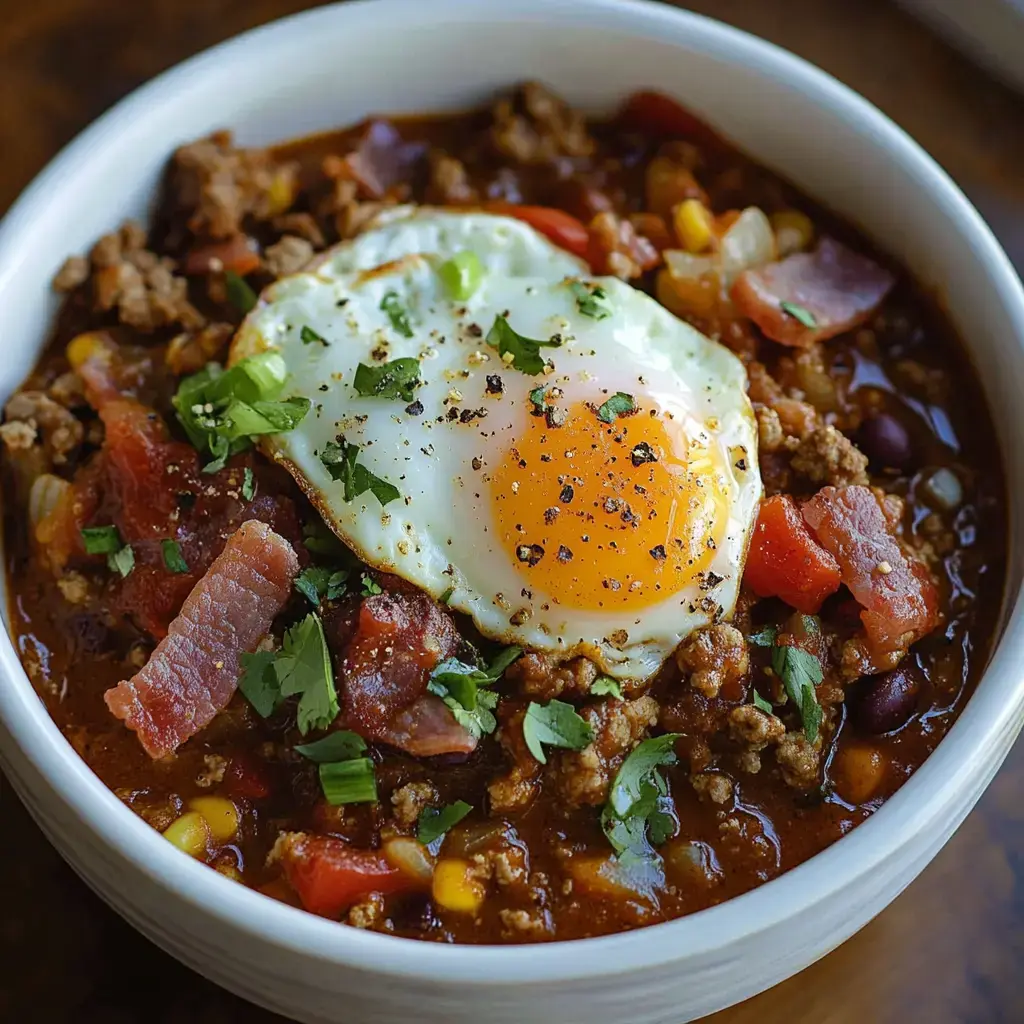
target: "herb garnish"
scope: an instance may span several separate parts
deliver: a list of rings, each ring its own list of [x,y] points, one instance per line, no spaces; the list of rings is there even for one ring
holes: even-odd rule
[[[383,590],[377,582],[367,573],[363,573],[362,578],[362,592],[363,596],[374,596],[382,594]]]
[[[318,566],[310,566],[303,570],[294,581],[294,588],[306,597],[314,607],[318,607],[325,600],[336,600],[345,594],[347,587],[346,582],[350,573],[345,569],[336,570],[330,567]]]
[[[774,706],[768,701],[763,698],[756,690],[752,690],[752,702],[755,707],[768,714],[774,715]]]
[[[758,632],[753,634],[748,637],[749,642],[762,647],[774,647],[778,632],[777,627],[769,625],[764,627]]]
[[[83,545],[87,554],[107,554],[107,565],[110,570],[118,573],[123,578],[128,576],[134,568],[135,562],[134,552],[131,546],[123,544],[118,528],[112,525],[97,527],[87,527],[80,530]]]
[[[334,806],[357,803],[374,803],[378,801],[373,761],[364,757],[343,761],[320,764],[318,772],[322,790],[328,803]]]
[[[804,326],[808,328],[814,328],[818,326],[817,320],[813,314],[803,306],[787,301],[780,301],[780,309],[791,317],[795,319]]]
[[[460,251],[439,267],[439,276],[452,298],[458,301],[467,301],[478,288],[484,275],[484,268],[475,253],[471,251]]]
[[[325,347],[329,347],[330,343],[321,335],[311,327],[307,325],[303,325],[300,332],[300,338],[303,344],[311,344],[318,343]]]
[[[378,366],[370,366],[359,362],[353,382],[356,392],[363,397],[379,397],[387,399],[400,399],[406,402],[412,402],[415,387],[419,384],[420,363],[416,358],[406,357],[390,361]]]
[[[302,756],[316,763],[326,763],[350,760],[361,756],[366,747],[366,742],[356,733],[346,730],[337,730],[320,739],[308,744],[296,745],[293,749]]]
[[[579,715],[571,704],[557,700],[551,700],[546,706],[531,701],[523,718],[523,737],[530,752],[536,760],[543,764],[547,763],[543,745],[575,750],[581,750],[593,741],[593,731],[588,722]]]
[[[163,562],[168,571],[177,574],[184,574],[189,572],[189,567],[182,554],[180,545],[175,539],[164,539],[161,543]]]
[[[608,675],[601,675],[595,679],[590,688],[590,694],[594,696],[610,696],[618,700],[624,699],[619,682]]]
[[[652,854],[651,845],[663,842],[671,833],[674,823],[670,815],[661,806],[661,799],[667,795],[667,785],[657,768],[677,762],[674,745],[680,734],[670,733],[643,741],[634,749],[622,764],[610,789],[608,801],[602,812],[601,821],[606,836],[620,857],[647,857]]]
[[[612,424],[618,416],[629,415],[635,413],[637,408],[633,395],[621,392],[617,392],[605,401],[599,408],[597,412],[598,417],[602,422]]]
[[[108,566],[112,571],[116,571],[123,578],[127,577],[133,570],[135,566],[135,557],[133,549],[130,545],[125,545],[116,552],[108,556]]]
[[[575,297],[577,306],[581,314],[597,320],[602,320],[612,315],[612,309],[605,289],[599,285],[589,286],[583,282],[574,280],[569,282],[569,286]]]
[[[542,385],[529,391],[529,400],[534,406],[534,415],[543,415],[549,407],[546,398],[548,387],[547,385]]]
[[[435,668],[428,683],[428,690],[443,699],[459,724],[477,738],[495,731],[497,723],[492,712],[497,705],[498,695],[489,689],[521,654],[522,648],[510,646],[501,651],[486,669],[464,663],[455,658],[447,659]]]
[[[254,438],[291,430],[306,416],[311,404],[307,398],[299,397],[279,400],[287,378],[287,367],[280,353],[269,351],[245,358],[226,371],[217,363],[209,363],[203,370],[182,380],[172,401],[179,420],[193,445],[200,451],[208,451],[215,458],[204,467],[204,472],[215,472],[222,468],[229,457],[250,447]]]
[[[440,808],[426,807],[421,813],[418,821],[417,834],[418,841],[425,846],[429,846],[444,835],[456,824],[472,811],[472,806],[461,799],[453,803]]]
[[[508,362],[518,370],[531,375],[538,375],[544,371],[545,363],[539,353],[541,348],[552,347],[560,347],[563,342],[558,334],[546,341],[529,339],[517,333],[510,325],[505,317],[499,314],[486,337],[486,342],[497,349],[504,362]],[[508,360],[504,359],[507,353],[512,357]]]
[[[383,297],[379,307],[388,317],[393,328],[402,335],[408,338],[413,337],[413,331],[406,311],[402,306],[398,293],[392,290],[387,292]]]
[[[342,481],[344,485],[344,500],[349,503],[368,490],[374,494],[383,507],[400,496],[399,490],[387,481],[375,475],[356,461],[361,447],[347,442],[342,436],[335,442],[328,442],[320,456],[320,460],[327,470],[333,480]]]
[[[241,488],[241,494],[244,500],[251,501],[254,499],[256,491],[256,484],[253,471],[250,467],[245,467],[243,474],[243,482]]]
[[[800,712],[807,741],[813,743],[817,737],[822,718],[822,712],[817,700],[815,687],[822,681],[823,675],[819,659],[812,654],[798,647],[786,645],[773,647],[771,657],[773,671],[781,680],[786,693]]]
[[[227,270],[224,275],[225,288],[227,297],[230,304],[243,314],[248,314],[257,304],[258,298],[251,286],[235,271]]]

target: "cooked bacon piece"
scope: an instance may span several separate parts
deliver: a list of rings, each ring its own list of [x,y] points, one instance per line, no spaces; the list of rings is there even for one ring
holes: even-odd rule
[[[870,317],[894,285],[895,279],[889,271],[830,238],[823,238],[814,253],[797,253],[777,262],[742,272],[733,286],[731,297],[739,312],[753,320],[768,337],[787,346],[806,347],[854,328]],[[807,326],[783,304],[805,311],[813,318],[814,326]]]
[[[475,744],[457,724],[441,700],[425,693],[430,674],[439,662],[455,654],[461,639],[450,616],[435,602],[424,594],[386,593],[365,598],[360,606],[352,634],[341,657],[339,673],[345,713],[350,726],[368,738],[390,743],[418,756],[472,750]]]
[[[389,863],[381,852],[357,848],[338,838],[300,833],[284,833],[279,838],[271,856],[282,866],[286,879],[299,896],[306,911],[335,919],[350,906],[372,892],[386,894],[410,887],[410,878]]]
[[[821,545],[833,555],[839,564],[843,582],[862,607],[861,618],[866,631],[869,652],[879,664],[893,664],[892,656],[906,650],[911,644],[934,628],[939,621],[937,589],[924,565],[905,554],[895,535],[895,526],[876,492],[867,487],[856,485],[843,488],[825,487],[802,506],[803,516]]]
[[[263,524],[252,520],[242,525],[229,539],[224,549],[189,595],[177,617],[143,669],[132,678],[107,691],[103,697],[112,713],[137,733],[144,750],[155,759],[171,754],[179,745],[205,727],[229,701],[238,685],[240,653],[253,651],[289,597],[300,564],[290,543]]]
[[[414,166],[425,158],[428,146],[423,142],[404,142],[399,132],[389,121],[373,120],[368,123],[355,149],[344,157],[328,156],[323,165],[324,173],[331,178],[356,181],[363,199],[382,199],[392,187],[406,179]]]

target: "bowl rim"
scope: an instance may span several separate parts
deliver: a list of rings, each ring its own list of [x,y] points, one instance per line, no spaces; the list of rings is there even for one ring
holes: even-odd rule
[[[1024,642],[1024,604],[1019,593],[1004,595],[1004,609],[1013,607],[978,688],[943,741],[901,789],[856,829],[809,860],[749,892],[687,917],[607,936],[530,945],[451,946],[348,928],[278,902],[229,880],[174,849],[109,791],[67,742],[36,695],[5,628],[0,634],[0,703],[0,717],[20,751],[66,809],[108,848],[193,912],[211,916],[253,938],[326,964],[339,964],[425,983],[444,981],[469,987],[590,979],[657,967],[691,956],[711,956],[825,904],[839,892],[879,869],[907,840],[952,819],[974,781],[992,772],[984,752],[1017,732],[1024,702],[1024,672],[1016,667]],[[495,25],[529,15],[542,20],[601,17],[602,26],[635,36],[680,39],[807,93],[833,117],[860,124],[863,135],[905,169],[941,204],[994,286],[1024,351],[1024,290],[1008,258],[976,210],[930,156],[900,128],[866,100],[822,70],[778,46],[710,18],[648,0],[509,0],[494,6],[487,0],[445,0],[444,10]],[[134,91],[85,129],[45,167],[0,221],[0,299],[18,271],[20,242],[55,184],[64,187],[69,168],[87,160],[122,127],[156,115],[216,76],[217,68],[342,21],[349,25],[393,17],[414,23],[439,17],[440,3],[425,12],[419,0],[351,0],[295,14],[243,33],[178,64]]]

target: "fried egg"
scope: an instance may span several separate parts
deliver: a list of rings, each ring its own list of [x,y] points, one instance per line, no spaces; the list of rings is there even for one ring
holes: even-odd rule
[[[612,677],[648,678],[693,629],[732,616],[761,489],[754,422],[741,362],[636,289],[614,278],[591,278],[579,263],[519,222],[483,214],[425,213],[393,220],[332,251],[316,268],[281,280],[266,291],[236,337],[231,359],[275,348],[288,363],[290,392],[310,398],[314,407],[295,430],[263,440],[267,453],[287,467],[336,533],[370,565],[398,575],[471,618],[486,637],[560,655],[586,654]],[[453,300],[439,271],[445,259],[470,248],[485,269],[478,287],[467,300]],[[396,359],[418,360],[418,384],[399,398],[372,393],[365,385]]]

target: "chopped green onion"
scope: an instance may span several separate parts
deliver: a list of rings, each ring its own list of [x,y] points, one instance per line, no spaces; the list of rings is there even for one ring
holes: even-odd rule
[[[225,286],[228,300],[240,313],[247,314],[257,305],[258,297],[251,287],[236,271],[227,270],[224,276]]]
[[[783,300],[780,304],[780,309],[806,327],[810,329],[814,328],[818,326],[815,316],[803,306]]]
[[[80,531],[84,547],[87,554],[114,554],[123,547],[119,531],[116,526],[110,526],[90,527],[84,528]]]
[[[335,806],[357,803],[368,803],[377,802],[378,797],[375,778],[373,761],[366,757],[336,762],[319,764],[319,776],[324,796],[328,803]]]
[[[339,730],[309,744],[296,745],[293,749],[302,756],[317,763],[341,762],[359,758],[366,749],[366,742],[356,733],[346,730]]]
[[[479,259],[473,251],[461,251],[440,266],[439,275],[445,287],[456,301],[467,301],[478,289],[485,271]]]
[[[468,815],[472,810],[472,805],[462,800],[459,800],[442,808],[426,807],[421,813],[418,821],[417,838],[424,846],[429,846],[444,835],[456,824]]]
[[[388,317],[394,329],[402,335],[408,338],[413,337],[413,332],[408,315],[401,303],[398,293],[394,291],[388,291],[381,300],[380,308]]]
[[[182,574],[189,572],[189,567],[182,554],[179,543],[173,539],[164,539],[161,543],[164,565],[171,573]]]

